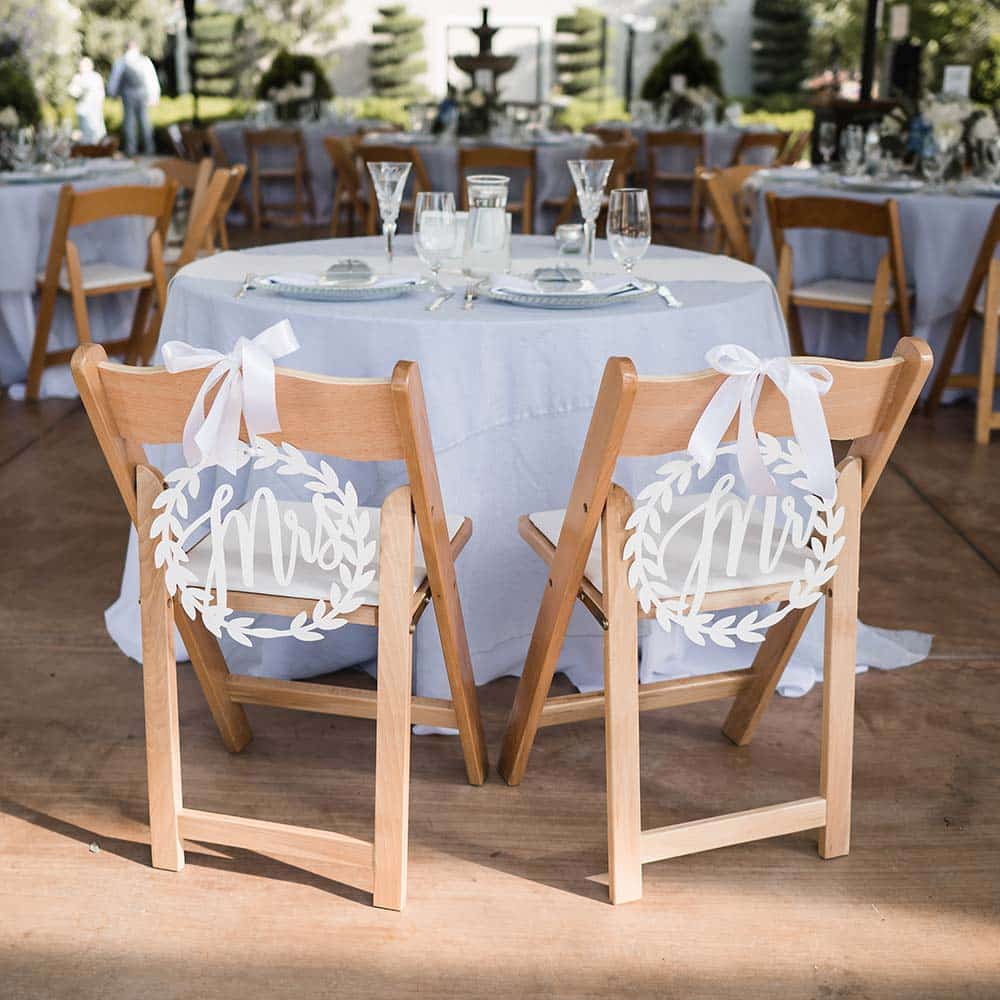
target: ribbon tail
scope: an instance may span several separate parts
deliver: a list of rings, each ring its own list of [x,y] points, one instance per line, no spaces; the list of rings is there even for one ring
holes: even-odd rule
[[[744,383],[739,415],[737,456],[740,470],[750,494],[756,496],[773,496],[778,494],[776,483],[764,465],[753,421],[753,417],[763,380],[763,375],[759,374],[752,377],[748,377]]]
[[[699,418],[689,438],[688,450],[698,463],[703,472],[713,464],[717,450],[740,405],[741,391],[741,377],[729,375],[713,396]]]
[[[788,398],[793,430],[802,454],[808,488],[824,499],[831,500],[836,492],[836,477],[832,447],[820,396],[813,385],[805,386],[799,379],[806,378],[813,381],[810,375],[796,373],[791,379],[786,394]]]

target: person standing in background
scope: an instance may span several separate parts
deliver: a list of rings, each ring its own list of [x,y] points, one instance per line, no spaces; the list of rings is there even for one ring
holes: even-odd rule
[[[123,122],[125,153],[133,157],[138,150],[138,141],[141,134],[143,152],[147,155],[154,154],[153,131],[148,109],[158,103],[160,98],[160,84],[151,60],[141,53],[137,40],[129,40],[125,54],[117,59],[113,65],[108,86],[109,95],[122,99],[123,106]]]
[[[106,135],[104,115],[105,88],[102,76],[95,71],[93,61],[88,57],[83,57],[80,61],[78,71],[73,77],[68,87],[68,93],[76,102],[77,122],[82,142],[89,144],[100,143]]]

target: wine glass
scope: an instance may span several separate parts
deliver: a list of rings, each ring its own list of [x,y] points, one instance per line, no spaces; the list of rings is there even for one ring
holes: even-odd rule
[[[10,152],[11,160],[15,170],[26,170],[34,164],[36,157],[35,132],[30,126],[18,129],[14,137]]]
[[[849,175],[857,174],[864,157],[864,132],[860,125],[849,125],[841,132],[841,154],[845,167],[845,173]]]
[[[940,186],[947,168],[947,154],[938,146],[932,134],[928,134],[924,140],[921,151],[921,172],[933,189]]]
[[[393,259],[393,242],[404,189],[411,167],[410,162],[369,162],[367,166],[371,177],[379,209],[385,239],[388,267],[391,272]]]
[[[602,205],[604,189],[614,162],[610,160],[585,159],[567,161],[574,183],[580,208],[584,221],[584,237],[587,269],[591,271],[593,259],[596,230],[596,222]]]
[[[828,170],[833,156],[836,151],[837,145],[837,133],[836,124],[831,121],[825,121],[820,124],[818,134],[818,149],[823,160],[824,168]]]
[[[607,238],[612,255],[619,262],[630,277],[634,266],[643,256],[651,243],[652,229],[651,215],[647,189],[637,188],[614,189],[610,194],[607,221]]]
[[[448,293],[440,281],[439,272],[446,259],[454,256],[457,237],[457,222],[454,195],[450,192],[419,192],[416,197],[414,213],[414,239],[418,255],[432,272],[435,290],[439,293]]]

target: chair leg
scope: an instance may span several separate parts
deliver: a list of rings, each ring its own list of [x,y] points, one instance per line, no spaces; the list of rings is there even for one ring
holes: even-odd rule
[[[640,899],[642,894],[637,618],[636,598],[627,583],[627,571],[622,555],[625,539],[625,524],[631,512],[631,501],[620,487],[613,487],[608,499],[603,520],[602,546],[606,608],[608,623],[604,644],[605,716],[609,889],[611,903],[618,904]]]
[[[996,370],[998,346],[998,311],[1000,307],[1000,268],[993,267],[985,295],[976,415],[975,439],[978,444],[989,444],[993,412],[993,400],[996,383]],[[995,270],[998,278],[992,277]]]
[[[152,297],[152,288],[143,288],[139,291],[136,303],[125,356],[125,364],[135,365],[144,352],[146,328]]]
[[[157,868],[179,871],[184,865],[184,850],[179,828],[178,815],[182,805],[176,665],[173,653],[173,625],[172,602],[166,592],[162,568],[157,570],[154,560],[155,542],[150,538],[149,529],[154,514],[152,503],[162,486],[158,476],[146,466],[138,466],[136,472],[140,565],[140,578],[144,700],[152,865]]]
[[[48,339],[53,319],[57,296],[57,289],[45,287],[42,291],[36,323],[32,352],[26,379],[26,400],[38,400],[41,382],[43,376],[48,346]]]
[[[411,493],[405,486],[391,494],[383,505],[381,514],[379,570],[380,576],[380,593],[378,631],[374,864],[374,906],[401,911],[406,899],[412,682],[411,592],[412,588],[414,533]]]
[[[933,416],[939,405],[944,390],[947,386],[954,367],[959,349],[964,338],[969,317],[968,312],[960,310],[955,317],[944,349],[940,354],[935,375],[925,405],[925,411],[928,416]]]
[[[190,619],[179,604],[175,604],[175,621],[216,725],[227,749],[232,752],[239,752],[251,741],[252,733],[246,714],[241,705],[230,698],[226,686],[230,673],[217,641],[205,627],[200,618]]]
[[[823,859],[845,855],[849,852],[850,840],[858,588],[859,567],[861,459],[853,458],[843,465],[838,482],[838,498],[846,511],[842,529],[846,542],[837,561],[837,569],[826,604],[824,681],[821,750],[821,794],[826,801],[826,825],[820,831],[818,849]]]
[[[802,332],[800,316],[798,308],[793,302],[789,302],[787,314],[787,324],[791,349],[793,356],[803,356],[806,354]]]

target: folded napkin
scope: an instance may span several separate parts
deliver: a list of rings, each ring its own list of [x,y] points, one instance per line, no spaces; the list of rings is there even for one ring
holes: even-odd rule
[[[332,281],[322,274],[299,272],[284,272],[260,277],[256,283],[261,287],[270,287],[282,285],[294,285],[306,287],[322,286],[347,289],[356,288],[388,288],[415,285],[421,281],[420,274],[397,274],[378,276],[374,282],[363,284],[344,280]]]
[[[626,276],[601,276],[594,279],[586,279],[581,288],[572,283],[566,283],[566,288],[557,283],[538,283],[534,280],[505,274],[491,276],[491,290],[522,294],[543,295],[555,297],[564,296],[585,296],[590,295],[603,297],[641,288],[641,283]]]

